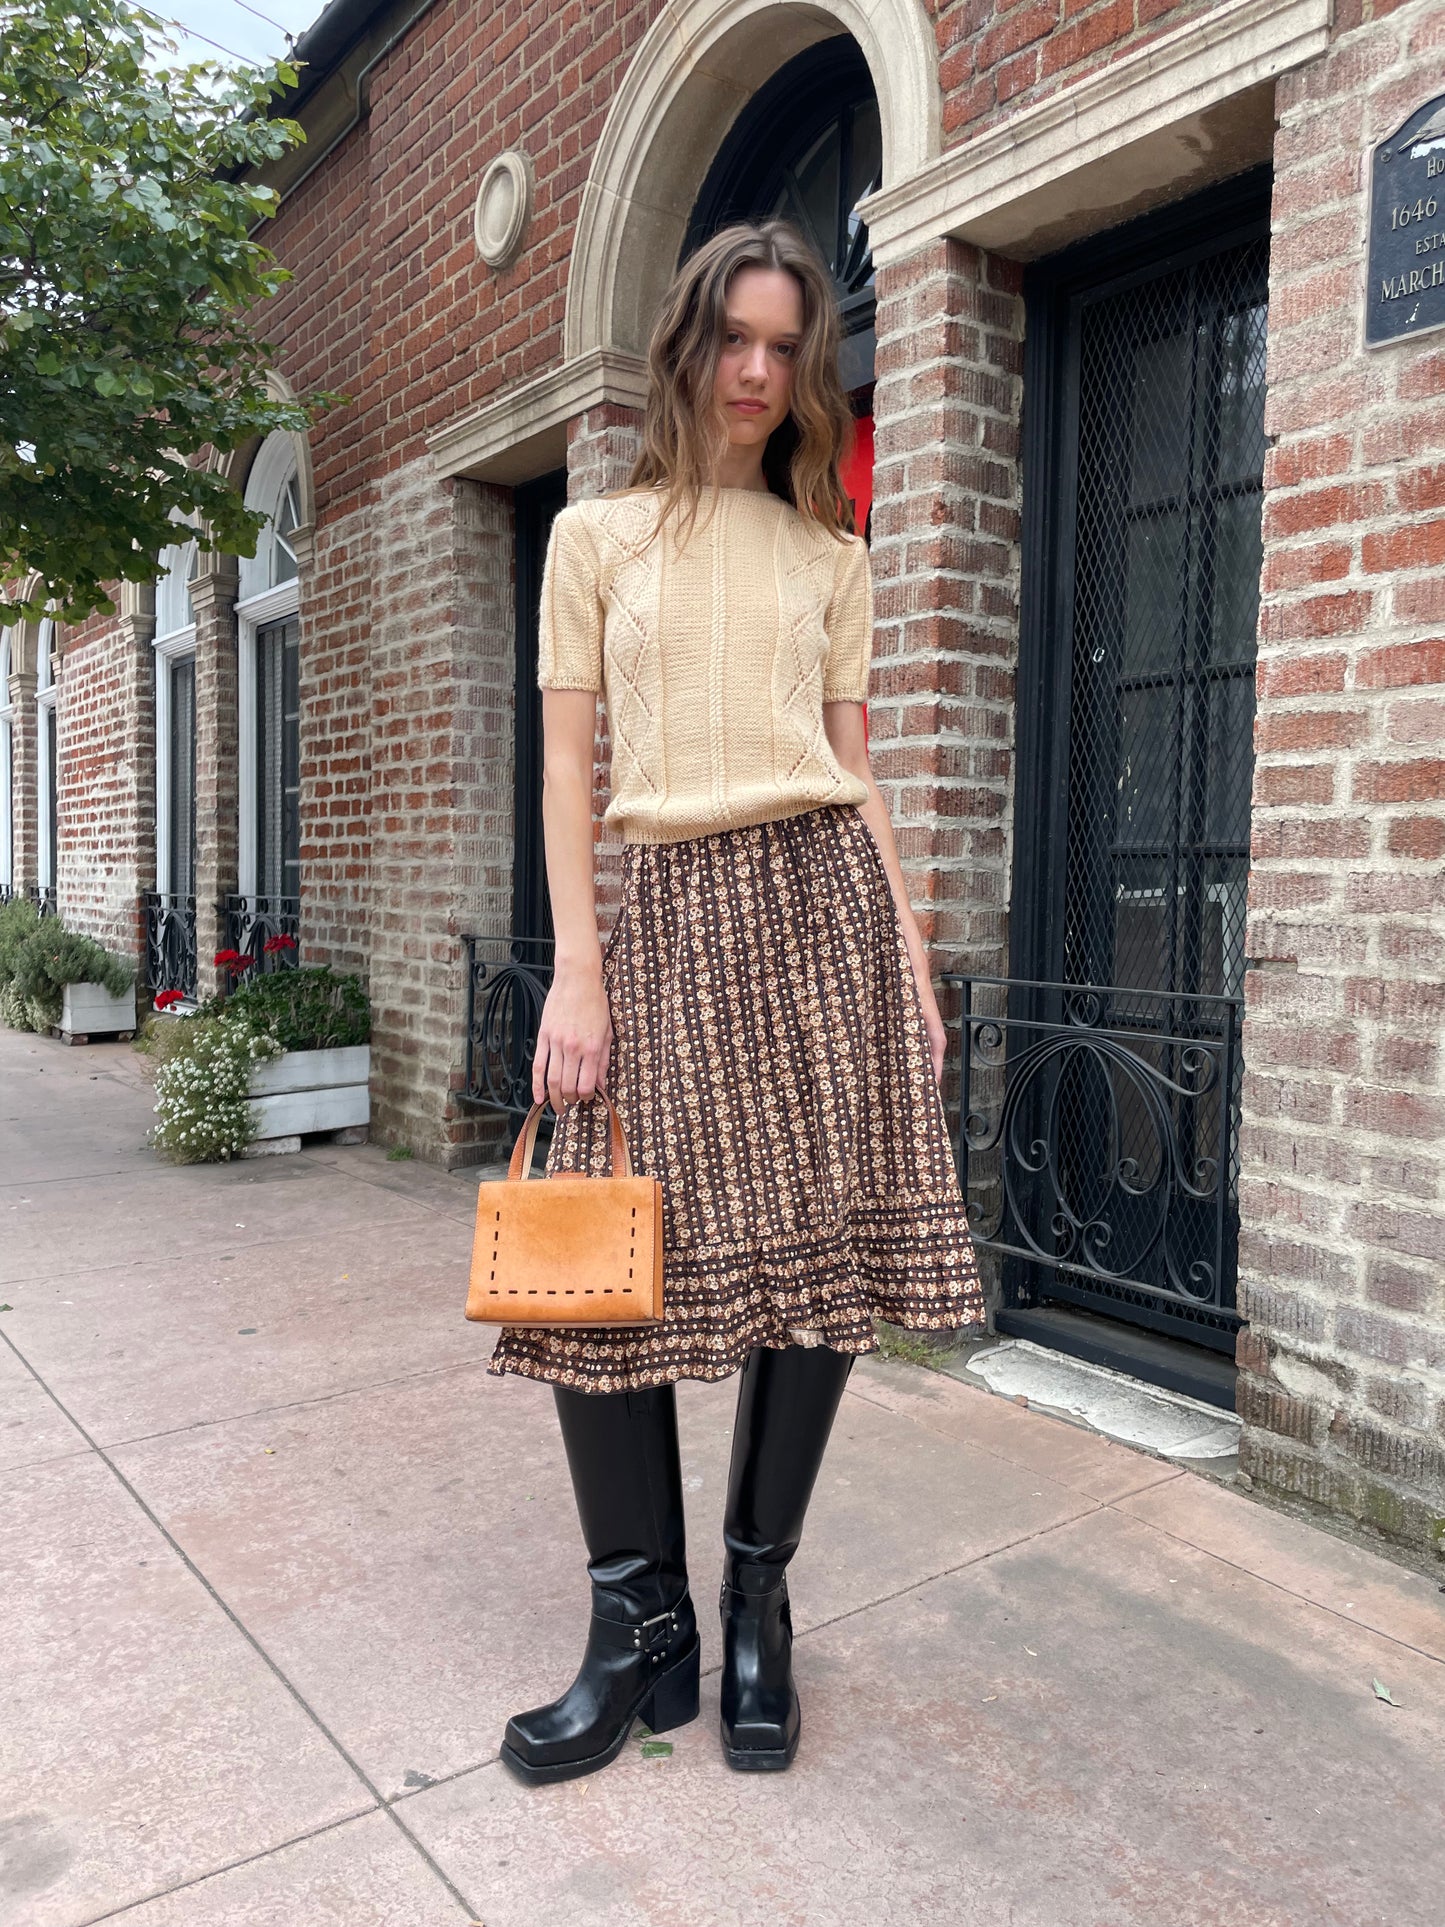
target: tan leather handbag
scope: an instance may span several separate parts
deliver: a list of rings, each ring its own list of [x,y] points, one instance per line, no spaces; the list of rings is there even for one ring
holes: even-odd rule
[[[527,1182],[543,1103],[532,1105],[514,1146],[506,1178],[479,1184],[476,1228],[465,1316],[472,1320],[504,1324],[621,1326],[661,1322],[663,1314],[663,1208],[661,1180],[634,1174],[621,1120],[610,1097],[599,1088],[596,1096],[607,1104],[610,1118],[611,1174],[599,1178],[558,1173],[541,1183]]]

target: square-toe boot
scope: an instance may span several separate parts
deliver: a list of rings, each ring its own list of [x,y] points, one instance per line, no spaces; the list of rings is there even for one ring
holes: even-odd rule
[[[638,1718],[656,1734],[684,1724],[698,1716],[699,1642],[686,1571],[683,1503],[674,1386],[668,1385],[636,1392],[588,1393],[553,1387],[588,1559],[592,1607],[585,1652],[575,1680],[559,1699],[508,1720],[501,1751],[502,1760],[525,1781],[542,1782],[573,1778],[604,1766],[618,1755]]]
[[[745,1771],[784,1771],[794,1759],[801,1731],[800,1705],[792,1670],[792,1628],[786,1570],[800,1540],[807,1508],[854,1357],[825,1346],[753,1350],[743,1368],[734,1431],[724,1530],[726,1557],[720,1602],[724,1647],[720,1717],[723,1752],[730,1766]]]

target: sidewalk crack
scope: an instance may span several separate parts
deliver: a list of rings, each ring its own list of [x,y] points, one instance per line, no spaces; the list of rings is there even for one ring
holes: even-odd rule
[[[398,1816],[364,1768],[324,1720],[183,1547],[126,1475],[65,1405],[3,1330],[0,1339],[88,1445],[174,1554],[309,1721],[368,1793],[374,1805],[382,1811],[472,1921],[481,1916],[409,1826]]]

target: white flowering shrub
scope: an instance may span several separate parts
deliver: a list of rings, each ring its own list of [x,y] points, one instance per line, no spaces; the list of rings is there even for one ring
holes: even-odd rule
[[[160,1061],[155,1076],[157,1123],[150,1136],[156,1149],[176,1163],[223,1161],[238,1155],[255,1136],[255,1118],[247,1101],[252,1067],[282,1053],[282,1047],[271,1033],[236,1020],[210,1016],[170,1020],[158,1036]]]

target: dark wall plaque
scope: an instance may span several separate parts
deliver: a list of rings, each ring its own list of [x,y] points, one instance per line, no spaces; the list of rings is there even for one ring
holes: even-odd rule
[[[1445,94],[1418,108],[1394,135],[1374,148],[1372,163],[1365,340],[1367,346],[1383,345],[1445,324]]]

